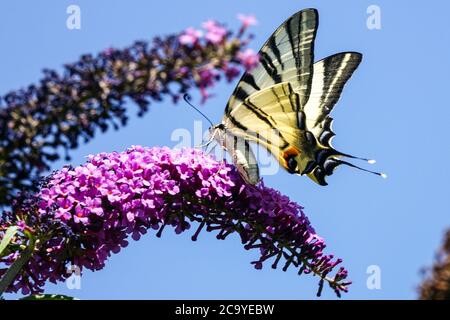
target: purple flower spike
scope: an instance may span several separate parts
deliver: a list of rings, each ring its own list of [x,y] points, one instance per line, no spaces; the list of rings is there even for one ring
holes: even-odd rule
[[[78,147],[81,140],[87,142],[100,132],[104,132],[111,128],[118,129],[127,124],[129,119],[128,101],[133,101],[138,107],[138,115],[142,116],[148,112],[151,104],[168,98],[176,104],[184,94],[199,90],[203,103],[213,95],[212,89],[222,78],[231,81],[237,78],[244,68],[248,69],[254,66],[255,56],[245,50],[252,37],[250,33],[244,32],[248,26],[253,24],[252,19],[247,17],[238,31],[234,31],[213,20],[206,21],[203,25],[203,29],[187,28],[183,32],[161,37],[156,37],[150,41],[139,41],[125,48],[109,48],[95,55],[86,53],[77,61],[66,64],[61,72],[45,69],[42,79],[36,84],[0,95],[0,207],[8,207],[19,191],[35,192],[29,187],[46,171],[50,169],[50,164],[65,155],[66,162],[70,160],[70,150]],[[64,216],[66,211],[61,211],[59,215]]]
[[[146,148],[134,146],[124,152],[102,153],[91,156],[86,164],[75,168],[66,168],[52,174],[42,185],[38,193],[19,202],[12,212],[4,212],[0,222],[0,237],[10,225],[26,223],[39,239],[45,239],[9,288],[8,292],[41,292],[46,281],[57,282],[67,278],[66,265],[71,264],[92,270],[101,270],[111,253],[117,253],[128,244],[128,237],[137,240],[150,229],[157,230],[157,236],[161,236],[171,226],[177,234],[193,228],[192,240],[197,240],[201,230],[217,232],[217,239],[224,239],[233,232],[239,233],[245,249],[259,249],[260,258],[252,263],[256,269],[261,269],[266,262],[273,268],[281,267],[284,271],[290,266],[297,268],[300,273],[319,275],[319,295],[326,281],[339,297],[351,282],[347,281],[347,271],[342,267],[332,276],[333,269],[340,263],[340,259],[334,260],[332,255],[324,255],[325,241],[315,233],[301,206],[293,202],[287,197],[261,183],[256,186],[246,185],[232,165],[220,162],[196,149],[172,150],[168,148]],[[11,246],[18,249],[0,260],[6,266],[10,265],[18,258],[20,246]],[[12,245],[25,243],[26,239],[18,237]],[[1,275],[7,269],[0,269]]]

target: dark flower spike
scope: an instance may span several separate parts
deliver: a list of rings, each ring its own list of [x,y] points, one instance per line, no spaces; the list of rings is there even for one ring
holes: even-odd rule
[[[424,278],[422,283],[418,289],[419,293],[419,299],[426,300],[450,300],[450,229],[445,232],[443,242],[436,255],[434,265],[431,267],[422,270]]]
[[[128,236],[137,240],[151,228],[159,238],[172,226],[177,234],[189,230],[192,223],[198,225],[191,239],[196,240],[202,230],[217,232],[217,238],[222,240],[232,233],[238,233],[246,250],[259,249],[260,258],[252,263],[256,269],[261,269],[265,263],[272,259],[272,269],[281,266],[284,271],[291,267],[298,268],[300,274],[313,274],[320,278],[319,295],[325,281],[339,295],[348,288],[347,271],[342,267],[331,277],[333,270],[341,261],[323,253],[326,246],[324,240],[316,234],[302,208],[287,197],[261,183],[256,186],[246,185],[233,165],[220,162],[196,149],[173,150],[166,148],[145,148],[136,145],[124,152],[102,153],[90,157],[86,164],[74,168],[68,167],[54,173],[43,182],[38,193],[18,200],[12,212],[4,212],[0,224],[0,236],[10,226],[22,221],[34,232],[33,237],[38,240],[35,253],[8,289],[9,292],[40,293],[46,281],[56,282],[67,279],[66,266],[73,263],[82,269],[99,270],[103,268],[108,257],[128,245]],[[12,264],[20,254],[26,239],[18,237],[7,256],[0,258],[5,267]],[[0,269],[0,275],[6,271]]]
[[[118,129],[128,123],[126,101],[131,100],[139,106],[139,116],[143,116],[148,110],[151,101],[162,101],[164,97],[169,97],[175,103],[186,93],[198,88],[204,101],[210,96],[208,89],[224,77],[229,81],[234,80],[243,68],[254,67],[255,55],[245,48],[250,38],[241,32],[253,23],[252,19],[246,21],[240,18],[244,26],[236,34],[214,21],[209,21],[204,24],[204,32],[190,28],[179,34],[154,38],[152,42],[140,41],[124,49],[108,49],[94,56],[90,54],[83,55],[78,61],[65,65],[62,73],[46,69],[43,77],[38,84],[22,89],[10,92],[0,97],[0,206],[8,206],[18,191],[31,190],[33,180],[37,180],[43,172],[49,170],[51,162],[60,158],[60,150],[64,150],[66,160],[70,161],[69,150],[77,147],[81,140],[85,142],[91,140],[99,129],[103,132],[111,127]]]

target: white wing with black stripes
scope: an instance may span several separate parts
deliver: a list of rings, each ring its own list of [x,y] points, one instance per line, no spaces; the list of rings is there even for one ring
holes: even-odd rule
[[[362,54],[354,52],[337,53],[315,63],[313,67],[313,80],[311,85],[310,96],[308,102],[303,108],[307,118],[307,129],[312,132],[320,141],[324,128],[329,121],[327,118],[335,105],[339,99],[345,84],[362,60]]]
[[[294,89],[300,96],[300,102],[302,105],[306,104],[311,86],[314,60],[314,42],[318,25],[318,14],[316,9],[307,9],[296,13],[279,26],[262,47],[259,52],[260,62],[257,67],[251,71],[244,74],[230,98],[227,104],[226,112],[237,106],[253,93],[260,90],[267,88],[277,83],[286,82],[290,82]]]
[[[236,137],[255,142],[267,148],[288,172],[306,175],[319,184],[326,185],[325,176],[330,175],[337,166],[341,164],[356,166],[343,160],[342,157],[357,158],[338,151],[331,146],[330,141],[334,134],[331,128],[332,119],[329,115],[340,96],[345,84],[361,61],[362,54],[354,52],[346,52],[333,55],[314,63],[314,42],[318,25],[318,14],[316,9],[306,9],[295,14],[280,25],[259,51],[260,61],[257,67],[243,75],[227,104],[222,123],[214,128],[226,131],[220,135],[224,140],[219,140],[224,147],[231,145],[229,139]],[[248,182],[259,179],[259,175],[250,173],[250,179],[246,170],[244,179]],[[250,159],[238,163],[234,161],[240,171],[243,162],[248,163]],[[238,150],[247,150],[250,146],[246,146]],[[234,153],[237,149],[233,148],[230,153]],[[246,152],[250,157],[253,153]]]
[[[237,168],[241,176],[247,183],[251,184],[255,184],[260,180],[259,172],[259,168],[257,163],[256,158],[252,150],[248,140],[242,137],[235,135],[231,134],[231,132],[223,131],[221,130],[218,134],[224,136],[218,136],[217,139],[223,142],[225,149],[229,152],[233,162]]]

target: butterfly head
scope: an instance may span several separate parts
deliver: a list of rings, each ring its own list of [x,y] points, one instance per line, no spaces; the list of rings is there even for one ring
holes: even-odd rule
[[[211,138],[213,138],[213,139],[218,137],[218,135],[222,135],[226,130],[225,125],[222,123],[219,124],[210,126],[208,130],[209,133]]]
[[[211,133],[215,131],[222,130],[224,131],[225,129],[225,125],[223,123],[219,123],[221,124],[214,125],[209,128],[209,132]]]
[[[223,142],[223,141],[225,137],[226,129],[224,124],[222,123],[219,124],[210,126],[208,130],[210,138],[207,144],[205,145],[207,145],[213,141],[214,140],[218,141],[222,146]]]

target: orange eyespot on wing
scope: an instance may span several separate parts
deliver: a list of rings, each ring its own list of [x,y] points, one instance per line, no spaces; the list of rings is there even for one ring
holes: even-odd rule
[[[298,173],[298,163],[296,159],[300,153],[301,153],[299,149],[293,146],[290,146],[281,152],[281,157],[283,161],[280,161],[283,166],[291,173]]]
[[[289,157],[289,156],[293,156],[295,157],[299,155],[300,154],[300,150],[294,146],[289,146],[288,148],[283,151],[283,158],[285,159]]]

